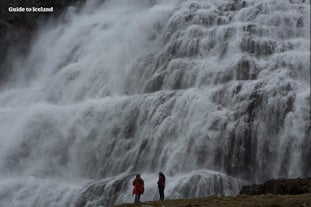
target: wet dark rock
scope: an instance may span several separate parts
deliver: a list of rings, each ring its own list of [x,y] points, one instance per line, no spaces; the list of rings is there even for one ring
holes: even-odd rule
[[[304,176],[309,177],[311,177],[311,164],[310,160],[311,154],[311,138],[310,140],[311,134],[311,124],[310,121],[307,127],[306,132],[304,139],[306,141],[302,142],[307,146],[303,148],[302,153],[303,162]],[[311,114],[308,114],[307,117],[308,120],[311,120]],[[310,104],[310,99],[309,102]],[[310,187],[311,189],[311,186]]]
[[[256,195],[264,194],[264,189],[262,184],[260,184],[258,185],[254,184],[250,186],[243,186],[240,192],[240,194]]]
[[[253,24],[255,23],[251,23],[245,26],[243,26],[243,31],[247,32],[250,36],[251,39],[253,36],[257,36],[262,37],[260,36],[265,36],[271,32],[268,28],[262,27],[261,25]]]
[[[145,92],[153,92],[157,91],[161,89],[163,84],[164,74],[163,73],[159,74],[158,74],[151,78],[153,79],[149,80],[145,88]]]
[[[289,2],[293,4],[302,4],[306,2],[306,0],[290,0]]]
[[[255,80],[257,77],[259,71],[257,68],[256,64],[254,60],[243,57],[237,64],[235,68],[235,76],[237,80]]]
[[[53,18],[58,16],[69,6],[73,4],[78,3],[82,4],[84,2],[80,0],[56,0],[52,1],[32,0],[4,0],[0,2],[0,69],[0,88],[2,83],[6,81],[12,69],[11,66],[9,56],[13,59],[21,54],[27,53],[32,33],[36,28],[40,22],[45,21],[49,18]],[[22,8],[31,7],[44,7],[48,8],[53,7],[53,12],[9,12],[9,7],[24,7]]]
[[[38,23],[38,19],[43,19],[47,17],[54,16],[58,16],[64,9],[73,4],[78,2],[81,3],[84,1],[76,0],[56,0],[52,1],[32,0],[26,0],[22,1],[18,0],[3,0],[0,4],[0,17],[11,24],[19,28],[24,28],[28,30],[34,29]],[[9,12],[9,7],[43,7],[48,8],[53,7],[53,13],[47,12]]]
[[[243,0],[244,1],[238,0],[234,0],[234,1],[229,3],[225,3],[219,6],[218,5],[218,10],[223,11],[236,11],[246,7],[247,5],[247,3]]]
[[[276,44],[276,43],[270,40],[260,41],[256,41],[252,39],[248,39],[244,41],[243,40],[241,46],[241,50],[250,54],[252,54],[258,57],[264,56],[268,56],[273,54],[275,50]]]
[[[81,197],[80,195],[79,198],[75,203],[74,207],[96,206],[113,206],[114,203],[117,199],[119,194],[117,193],[124,191],[127,187],[129,185],[130,179],[135,176],[133,175],[128,175],[121,178],[111,181],[106,180],[96,181],[93,182],[88,184],[85,191],[81,193]]]
[[[297,21],[296,27],[299,28],[303,27],[304,25],[303,17],[300,17]]]
[[[6,80],[8,76],[11,69],[9,65],[10,60],[8,59],[7,58],[8,54],[13,57],[17,57],[20,53],[24,53],[27,49],[27,43],[30,39],[30,35],[26,33],[20,33],[10,30],[7,29],[7,26],[4,25],[4,21],[0,18],[0,70],[0,87]]]
[[[270,180],[265,182],[265,183],[257,185],[256,184],[247,186],[243,186],[240,192],[240,194],[254,195],[267,194],[280,194],[284,195],[287,194],[294,195],[307,193],[311,193],[311,178],[301,179],[302,178],[299,178],[295,179],[284,179]]]
[[[233,71],[220,71],[216,73],[215,78],[213,83],[216,84],[221,84],[226,83],[232,80],[233,80],[234,74],[233,76]]]

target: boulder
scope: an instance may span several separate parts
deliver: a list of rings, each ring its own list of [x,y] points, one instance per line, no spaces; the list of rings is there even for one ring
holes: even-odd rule
[[[311,178],[306,178],[304,179],[298,178],[294,179],[279,179],[266,181],[265,183],[261,184],[256,184],[245,186],[243,186],[240,192],[240,194],[254,195],[267,194],[279,194],[286,195],[284,194],[294,195],[307,193],[311,193]]]

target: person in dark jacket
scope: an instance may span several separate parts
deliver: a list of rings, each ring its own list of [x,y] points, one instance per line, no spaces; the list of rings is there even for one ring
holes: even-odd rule
[[[134,203],[136,204],[140,202],[140,198],[141,196],[144,192],[144,182],[139,173],[138,175],[137,173],[136,177],[133,182],[133,186],[134,186],[132,194],[136,196],[135,197]]]
[[[161,172],[159,172],[159,179],[157,183],[159,191],[160,196],[160,200],[164,200],[164,196],[165,180],[165,175]]]

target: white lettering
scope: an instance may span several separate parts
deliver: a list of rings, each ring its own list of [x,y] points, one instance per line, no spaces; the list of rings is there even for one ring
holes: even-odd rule
[[[8,10],[10,12],[25,12],[25,8],[21,7],[9,7]]]
[[[53,7],[48,8],[42,7],[32,7],[32,11],[35,12],[53,12]]]

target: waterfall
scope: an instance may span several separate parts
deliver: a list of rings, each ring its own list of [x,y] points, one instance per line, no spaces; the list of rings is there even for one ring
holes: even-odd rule
[[[112,206],[117,203],[132,202],[131,185],[136,173],[140,173],[145,182],[146,191],[141,201],[158,199],[156,182],[159,170],[167,176],[166,198],[190,198],[214,195],[236,195],[243,184],[259,182],[274,178],[311,177],[310,71],[310,0],[152,0],[148,1],[132,0],[108,0],[103,1],[88,1],[82,9],[71,8],[60,17],[41,26],[34,36],[27,55],[14,57],[10,77],[0,89],[0,207],[53,207]]]

